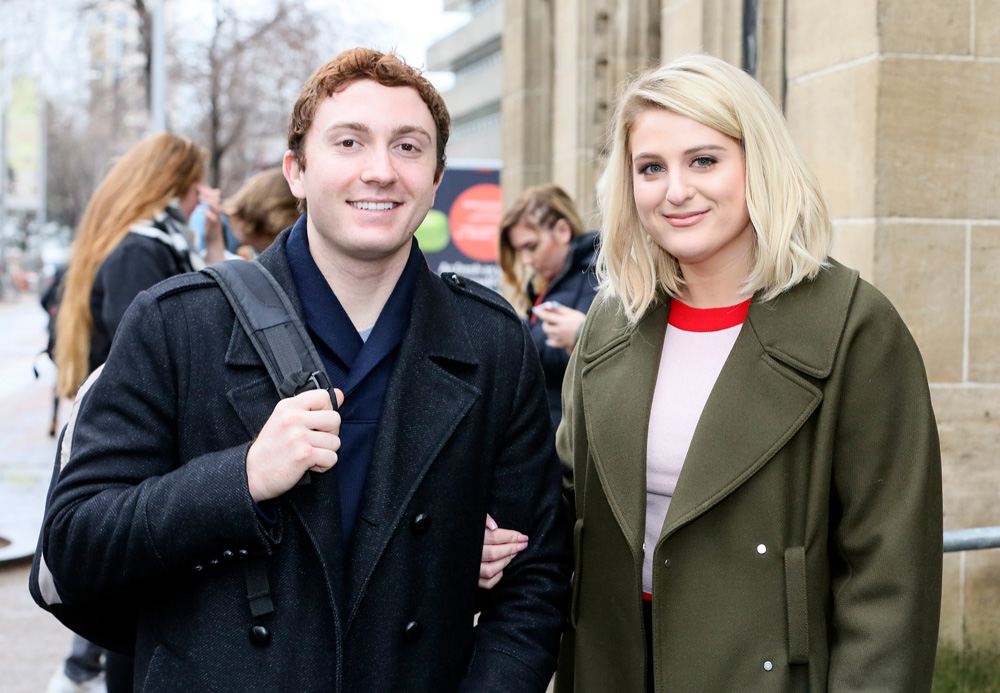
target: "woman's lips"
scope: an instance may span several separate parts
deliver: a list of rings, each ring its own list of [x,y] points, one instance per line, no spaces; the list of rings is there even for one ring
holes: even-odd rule
[[[664,217],[671,226],[678,227],[689,227],[696,224],[704,218],[707,214],[708,210],[703,211],[680,213],[671,214]]]

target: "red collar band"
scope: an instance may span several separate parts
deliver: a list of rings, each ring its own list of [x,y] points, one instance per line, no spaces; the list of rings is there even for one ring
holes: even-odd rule
[[[671,299],[668,323],[678,329],[691,332],[709,332],[718,331],[741,325],[747,316],[751,298],[737,305],[726,307],[701,309],[692,307],[676,299]]]

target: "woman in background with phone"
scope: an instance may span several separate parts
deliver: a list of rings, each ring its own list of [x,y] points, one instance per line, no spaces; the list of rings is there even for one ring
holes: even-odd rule
[[[561,417],[561,393],[563,377],[579,331],[597,290],[594,268],[597,232],[586,233],[575,205],[567,193],[557,185],[545,184],[527,189],[502,218],[499,236],[499,262],[502,271],[501,292],[528,321],[545,373],[549,405],[554,425],[558,425]]]

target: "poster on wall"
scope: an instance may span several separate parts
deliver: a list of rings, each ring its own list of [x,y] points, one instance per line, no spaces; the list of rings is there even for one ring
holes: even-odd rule
[[[502,212],[502,205],[499,181],[499,162],[469,163],[449,163],[436,194],[434,206],[416,232],[416,237],[432,271],[437,273],[454,272],[494,290],[498,289],[499,271],[497,264],[497,234]]]

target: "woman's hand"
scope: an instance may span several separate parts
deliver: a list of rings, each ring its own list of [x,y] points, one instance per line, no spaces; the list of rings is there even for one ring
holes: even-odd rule
[[[578,332],[586,317],[586,313],[564,306],[553,308],[546,308],[543,304],[535,309],[535,313],[542,322],[542,327],[547,337],[546,344],[551,347],[563,348],[571,354],[575,345]]]
[[[484,543],[478,584],[480,588],[490,589],[498,583],[503,575],[503,570],[519,552],[528,546],[528,537],[516,531],[499,528],[494,519],[488,514],[486,518],[486,529],[484,535]]]
[[[207,205],[204,211],[205,221],[204,229],[205,259],[207,264],[214,264],[225,259],[225,242],[222,224],[220,207],[221,203],[221,195],[220,190],[203,185],[199,185],[198,190],[201,203]]]

